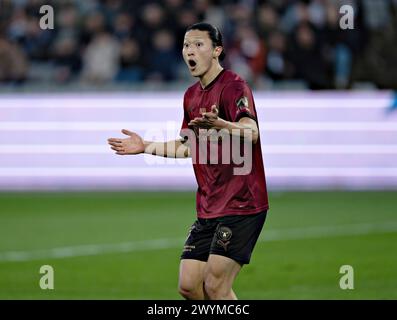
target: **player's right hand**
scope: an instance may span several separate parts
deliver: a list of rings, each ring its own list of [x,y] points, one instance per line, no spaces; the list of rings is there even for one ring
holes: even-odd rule
[[[116,154],[121,155],[128,155],[128,154],[132,155],[136,154],[143,153],[145,149],[144,141],[139,135],[135,133],[125,129],[124,128],[121,132],[129,137],[123,139],[119,138],[108,138],[108,142],[112,149],[116,151]]]

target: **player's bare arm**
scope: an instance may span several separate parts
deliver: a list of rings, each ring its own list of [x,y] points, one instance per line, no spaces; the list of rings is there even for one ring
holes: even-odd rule
[[[252,119],[248,117],[243,117],[237,122],[229,122],[217,116],[219,112],[215,105],[211,107],[211,112],[202,113],[202,117],[198,117],[194,119],[189,122],[189,126],[196,126],[200,128],[207,129],[218,129],[216,130],[226,129],[231,135],[235,135],[247,138],[251,140],[255,144],[258,139],[258,127],[256,122]],[[249,130],[248,132],[252,134],[247,134],[247,129]]]
[[[109,138],[108,142],[112,149],[119,155],[134,155],[138,154],[145,153],[158,156],[174,158],[183,158],[190,157],[190,150],[188,144],[186,140],[174,140],[166,142],[160,142],[146,141],[140,136],[137,133],[124,129],[123,128],[122,133],[128,136],[127,138]]]

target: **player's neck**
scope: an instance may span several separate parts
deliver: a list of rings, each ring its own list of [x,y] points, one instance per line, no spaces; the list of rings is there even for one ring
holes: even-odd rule
[[[215,64],[201,77],[200,78],[200,82],[201,86],[203,89],[215,79],[223,69],[223,67],[218,63],[216,64]]]

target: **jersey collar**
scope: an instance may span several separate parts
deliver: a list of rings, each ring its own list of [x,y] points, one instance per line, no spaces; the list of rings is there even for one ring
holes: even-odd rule
[[[200,87],[202,91],[207,90],[211,88],[220,77],[225,71],[225,69],[221,69],[223,70],[219,72],[219,73],[208,85],[203,88],[202,88],[200,84]]]

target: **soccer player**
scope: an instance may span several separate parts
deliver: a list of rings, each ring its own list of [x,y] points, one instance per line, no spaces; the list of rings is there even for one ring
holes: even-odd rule
[[[184,116],[181,132],[182,139],[165,142],[144,141],[138,134],[125,129],[121,130],[128,138],[109,138],[108,142],[118,155],[147,153],[159,156],[179,158],[184,157],[192,157],[194,171],[198,185],[196,200],[197,219],[190,228],[181,257],[179,276],[179,292],[185,299],[237,299],[232,287],[234,280],[244,264],[248,264],[254,247],[264,224],[269,206],[266,186],[257,116],[252,92],[246,82],[233,72],[222,67],[220,62],[225,56],[221,34],[217,28],[207,23],[197,23],[187,28],[184,39],[182,54],[192,76],[198,78],[198,82],[189,88],[184,94]],[[245,158],[251,161],[248,171],[237,175],[235,169],[241,168],[241,163],[218,161],[218,163],[197,161],[198,155],[212,142],[201,139],[203,132],[211,132],[208,136],[221,131],[230,135],[232,141],[239,141],[250,148],[239,147],[238,152],[243,151]],[[216,143],[222,144],[224,139],[218,135]]]

